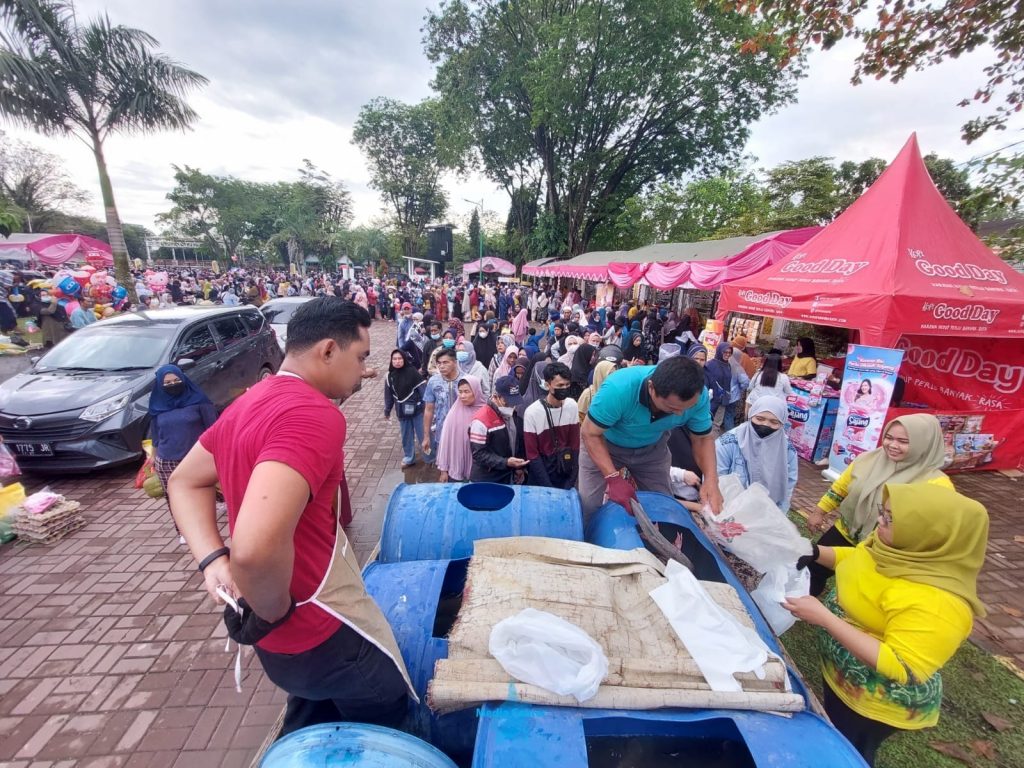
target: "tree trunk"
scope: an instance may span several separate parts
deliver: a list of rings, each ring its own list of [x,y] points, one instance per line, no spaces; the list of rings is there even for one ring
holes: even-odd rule
[[[105,213],[108,237],[114,260],[115,276],[119,284],[125,288],[132,304],[137,305],[139,301],[135,288],[135,281],[131,273],[127,248],[124,238],[122,226],[115,202],[111,183],[104,158],[101,139],[95,133],[92,137],[94,154],[96,161]]]

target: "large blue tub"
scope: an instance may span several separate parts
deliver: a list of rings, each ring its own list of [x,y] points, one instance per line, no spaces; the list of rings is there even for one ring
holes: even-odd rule
[[[427,684],[432,677],[436,660],[448,658],[447,634],[460,606],[468,562],[464,559],[452,561],[425,560],[399,563],[371,563],[364,569],[363,576],[367,591],[375,600],[391,625],[414,687],[421,700],[419,705],[411,702],[404,729],[428,741],[460,761],[468,761],[473,749],[477,720],[476,709],[472,708],[438,717],[433,714],[426,705]]]
[[[518,536],[538,536],[582,540],[583,536],[581,507],[577,492],[530,486],[515,486],[486,483],[448,484],[401,484],[392,493],[386,510],[381,537],[379,559],[383,563],[468,558],[472,553],[474,540]]]
[[[865,763],[849,743],[825,720],[807,711],[789,717],[734,710],[666,710],[634,711],[532,706],[522,703],[486,704],[481,708],[473,768],[608,768],[626,766],[689,768],[864,768]]]
[[[378,726],[354,723],[334,723],[312,726],[296,731],[272,745],[261,762],[261,768],[318,768],[322,766],[348,766],[352,768],[456,768],[455,764],[437,749],[406,733]]]

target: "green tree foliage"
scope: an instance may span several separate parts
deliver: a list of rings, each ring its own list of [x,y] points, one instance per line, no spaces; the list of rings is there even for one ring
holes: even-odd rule
[[[449,0],[426,18],[425,45],[428,58],[438,66],[434,83],[454,132],[471,144],[486,175],[510,191],[528,181],[539,180],[544,202],[533,254],[574,255],[585,251],[599,225],[622,209],[623,203],[660,179],[675,180],[692,170],[717,168],[744,145],[750,123],[792,96],[792,70],[781,70],[782,45],[747,52],[740,45],[759,31],[756,21],[742,13],[688,0],[644,3],[622,0],[582,3],[553,3],[546,0],[522,0],[518,2]]]
[[[474,255],[469,261],[480,258],[483,252],[484,245],[482,241],[482,229],[478,209],[474,208],[471,215],[468,227],[468,242],[470,246],[470,252]]]
[[[347,227],[353,217],[351,199],[346,187],[306,159],[296,182],[254,183],[231,177],[214,176],[187,166],[175,169],[176,187],[166,196],[174,207],[158,217],[159,221],[182,235],[202,239],[213,258],[229,260],[231,256],[265,256],[270,253],[301,266],[306,255],[311,254],[331,266],[347,247]]]
[[[77,209],[89,200],[87,193],[71,182],[64,170],[62,161],[52,154],[25,142],[10,139],[6,134],[0,132],[0,196],[19,212],[20,219],[19,226],[26,232],[52,232],[53,219],[59,212]]]
[[[429,100],[411,106],[391,99],[379,98],[373,100],[361,109],[353,131],[353,141],[366,157],[371,172],[371,186],[381,193],[394,225],[403,237],[403,252],[406,257],[418,257],[426,226],[444,216],[447,209],[447,200],[441,186],[441,177],[445,171],[458,166],[458,159],[445,142],[436,103]]]
[[[528,186],[520,186],[513,189],[510,196],[511,200],[505,228],[505,239],[507,246],[507,254],[514,263],[518,265],[528,260],[530,256],[531,246],[530,237],[536,223],[539,207],[538,192],[536,188]]]
[[[130,279],[127,249],[104,154],[104,142],[113,133],[137,133],[168,129],[188,129],[198,117],[185,101],[187,93],[208,81],[203,76],[154,51],[158,42],[145,31],[113,24],[106,15],[86,23],[78,22],[72,3],[61,0],[0,0],[0,18],[4,24],[0,36],[0,112],[10,121],[49,135],[74,135],[92,149],[96,161],[107,226],[117,277],[135,301],[134,281]]]
[[[52,214],[49,229],[54,232],[85,235],[109,244],[108,234],[106,224],[95,218],[59,211]],[[122,229],[129,257],[133,259],[147,260],[147,253],[145,239],[154,235],[149,229],[141,225],[125,223]]]

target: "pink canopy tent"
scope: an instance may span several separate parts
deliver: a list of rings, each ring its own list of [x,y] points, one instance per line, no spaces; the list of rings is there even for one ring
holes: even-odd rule
[[[751,244],[737,254],[724,258],[702,261],[698,260],[650,261],[641,263],[613,262],[608,265],[608,279],[620,288],[627,288],[642,280],[658,290],[669,290],[681,287],[702,290],[713,290],[730,281],[750,276],[779,261],[819,232],[822,227],[808,227],[772,233]]]
[[[108,267],[113,265],[112,253],[109,244],[87,236],[71,234],[35,234],[17,233],[0,242],[0,261],[38,262],[48,266],[58,266],[73,260],[83,260],[97,267]]]
[[[506,276],[510,276],[515,275],[516,271],[515,265],[505,260],[494,257],[487,257],[465,264],[462,269],[464,274],[469,274],[482,272],[492,274],[498,274]]]

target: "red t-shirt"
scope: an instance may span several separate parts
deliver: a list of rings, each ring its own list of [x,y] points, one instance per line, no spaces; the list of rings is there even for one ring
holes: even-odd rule
[[[301,516],[294,533],[294,563],[290,592],[298,603],[308,599],[316,592],[329,566],[336,539],[336,518],[331,505],[343,477],[343,448],[346,431],[345,417],[328,398],[300,379],[290,376],[275,376],[258,383],[229,406],[215,424],[201,436],[200,443],[214,455],[218,476],[228,509],[229,526],[232,533],[253,470],[260,462],[273,461],[283,463],[302,475],[309,485],[311,498]],[[322,643],[342,626],[340,621],[314,604],[297,607],[289,620],[258,643],[259,647],[269,652],[291,654],[303,652]]]

